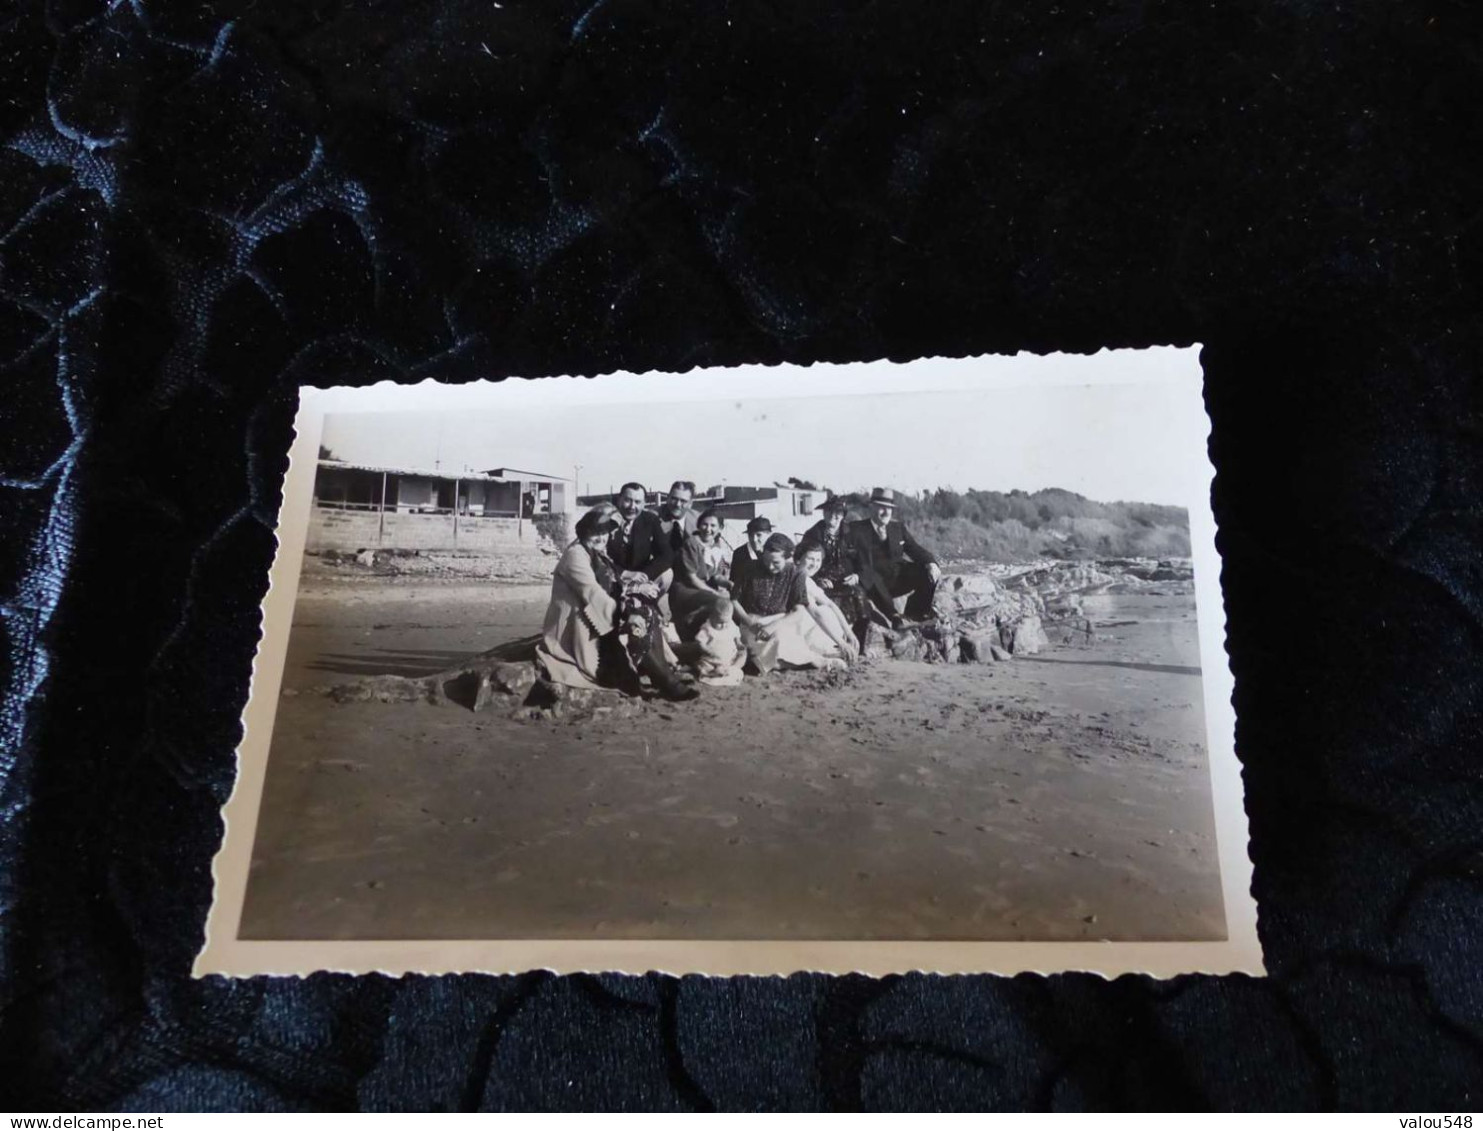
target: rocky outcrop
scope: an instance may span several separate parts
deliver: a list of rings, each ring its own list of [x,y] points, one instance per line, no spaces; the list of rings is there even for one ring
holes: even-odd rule
[[[1192,595],[1194,591],[1193,564],[1191,559],[1111,559],[1098,562],[1098,567],[1114,575],[1114,580],[1106,591],[1115,594]]]
[[[885,631],[872,621],[866,628],[862,645],[862,657],[871,660],[877,660],[885,658],[890,654],[890,650]]]
[[[1001,628],[1001,643],[1010,654],[1018,656],[1037,653],[1050,644],[1039,616],[1031,615],[1022,618]]]
[[[935,621],[911,631],[935,642],[935,659],[952,662],[991,663],[1009,659],[1012,654],[1029,654],[1048,644],[1040,620],[1047,612],[1046,603],[1038,591],[1014,578],[1007,583],[985,572],[945,576],[940,584],[934,602]],[[913,649],[897,645],[890,653],[900,659]]]
[[[475,712],[497,711],[518,719],[574,719],[605,716],[625,717],[643,712],[643,702],[610,689],[570,688],[547,681],[534,660],[537,637],[527,637],[501,646],[438,673],[420,677],[378,675],[315,689],[338,703],[371,702],[400,703],[425,703],[437,706],[452,706]]]
[[[1083,617],[1085,613],[1083,601],[1081,595],[1077,593],[1062,593],[1045,601],[1045,615],[1048,619],[1061,620],[1072,618]]]
[[[934,601],[934,612],[937,620],[965,624],[990,624],[997,621],[1017,619],[1027,615],[1038,615],[1044,612],[1044,603],[1035,591],[1004,586],[987,573],[946,575],[939,585]]]
[[[644,705],[642,700],[605,688],[576,688],[541,680],[535,684],[527,698],[514,713],[513,717],[536,720],[546,719],[570,721],[580,719],[607,717],[622,718],[631,717],[643,713]]]
[[[961,662],[983,664],[1010,660],[1010,653],[1002,647],[999,629],[969,629],[962,632],[959,639],[959,658]]]
[[[1049,611],[1075,616],[1081,595],[1102,593],[1139,593],[1150,592],[1187,594],[1193,592],[1193,565],[1190,559],[1155,559],[1120,558],[1091,561],[1045,561],[1025,565],[988,567],[995,580],[1007,591],[1036,594]]]
[[[1036,593],[1045,601],[1068,593],[1098,592],[1113,584],[1119,575],[1103,568],[1099,563],[1077,561],[1049,563],[1019,574],[1014,581],[1015,587]]]
[[[475,658],[466,663],[432,675],[420,677],[385,675],[371,676],[316,689],[336,702],[423,702],[434,705],[454,705],[479,713],[493,706],[506,707],[526,701],[539,678],[535,664],[529,661],[519,663]]]
[[[956,662],[959,658],[960,634],[955,626],[947,622],[937,621],[905,626],[900,629],[886,629],[872,622],[867,628],[861,654],[866,658],[875,660],[887,659],[933,663]]]
[[[1037,653],[1051,645],[1047,625],[1060,628],[1059,640],[1070,625],[1080,636],[1087,635],[1089,622],[1084,598],[1090,594],[1127,592],[1192,593],[1193,575],[1190,561],[1129,559],[1098,562],[1049,561],[1025,566],[1005,566],[944,576],[934,600],[935,619],[923,626],[891,632],[872,626],[864,654],[876,658],[983,663]]]
[[[427,679],[419,679],[390,675],[380,675],[358,679],[354,681],[315,689],[337,703],[371,702],[394,703],[424,702],[434,704],[442,701],[437,687]]]
[[[435,684],[440,700],[466,707],[476,712],[484,711],[492,703],[504,704],[504,697],[513,697],[516,702],[524,703],[539,679],[534,661],[515,662],[479,660],[428,678]]]

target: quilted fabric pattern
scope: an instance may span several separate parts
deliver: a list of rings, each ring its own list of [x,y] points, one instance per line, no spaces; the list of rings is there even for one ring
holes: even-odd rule
[[[1464,3],[1230,6],[1103,0],[1044,5],[890,0],[681,4],[660,0],[164,3],[153,0],[23,0],[0,14],[0,793],[0,1106],[43,1109],[1351,1107],[1476,1109],[1483,1079],[1483,694],[1483,401],[1480,397],[1479,14]],[[1205,350],[1233,665],[1268,979],[939,978],[731,980],[598,977],[192,980],[254,647],[296,385],[921,356],[1194,342]]]

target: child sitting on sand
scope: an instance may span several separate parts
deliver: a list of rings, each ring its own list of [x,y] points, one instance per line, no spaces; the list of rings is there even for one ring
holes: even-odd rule
[[[695,662],[700,682],[712,686],[736,686],[741,684],[747,652],[733,617],[733,606],[728,598],[715,603],[707,619],[698,630],[695,641],[699,648],[699,657]]]

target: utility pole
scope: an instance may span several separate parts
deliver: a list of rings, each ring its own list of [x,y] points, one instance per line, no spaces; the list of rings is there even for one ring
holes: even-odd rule
[[[384,544],[384,525],[387,490],[387,473],[383,471],[381,477],[381,491],[380,506],[378,512],[378,538],[377,543],[378,547]]]

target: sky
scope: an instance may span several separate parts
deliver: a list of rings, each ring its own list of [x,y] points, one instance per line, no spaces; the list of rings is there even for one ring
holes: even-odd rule
[[[553,382],[511,382],[438,412],[418,409],[429,400],[404,396],[397,411],[326,412],[321,442],[345,461],[454,472],[508,466],[572,478],[580,464],[581,494],[604,493],[631,479],[661,490],[676,478],[693,479],[702,490],[712,484],[765,485],[794,476],[843,492],[885,485],[906,492],[937,488],[1001,490],[1062,487],[1102,501],[1123,500],[1187,505],[1193,490],[1208,491],[1208,465],[1202,464],[1208,427],[1199,393],[1198,366],[1193,381],[1129,377],[1095,383],[1076,379],[1089,371],[1075,368],[1052,380],[967,381],[968,387],[903,392],[902,369],[883,381],[814,379],[806,369],[790,382],[777,369],[767,371],[767,382],[713,381],[694,400],[665,399],[665,384],[625,378],[639,394],[618,401],[625,388],[616,378],[600,392],[601,380],[563,391]],[[757,387],[767,395],[735,395]],[[342,396],[333,407],[356,401]]]

